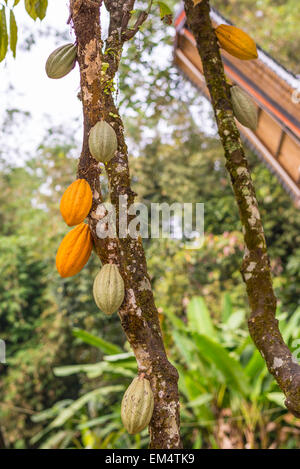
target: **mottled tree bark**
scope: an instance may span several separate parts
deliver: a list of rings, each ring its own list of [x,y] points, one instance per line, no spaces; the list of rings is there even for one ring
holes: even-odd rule
[[[118,141],[118,150],[112,160],[105,165],[109,184],[110,199],[117,212],[117,234],[118,231],[119,196],[124,196],[128,203],[128,208],[134,201],[135,193],[131,190],[127,148],[124,138],[124,128],[113,98],[113,80],[119,66],[124,42],[132,37],[146,18],[148,13],[142,13],[133,29],[126,28],[134,6],[134,0],[106,0],[105,5],[110,14],[109,36],[104,45],[101,38],[100,19],[99,9],[101,2],[97,0],[70,0],[70,14],[78,45],[78,61],[80,69],[81,91],[84,119],[83,145],[78,167],[78,177],[87,179],[93,191],[93,205],[89,217],[89,224],[94,242],[95,250],[102,263],[111,262],[117,264],[125,284],[125,299],[119,311],[122,326],[137,360],[139,373],[144,373],[150,381],[154,395],[155,405],[150,427],[150,448],[177,448],[181,446],[179,427],[178,373],[168,360],[165,351],[156,307],[154,301],[141,238],[133,238],[128,235],[123,238],[118,236],[102,239],[97,236],[96,226],[106,213],[103,208],[100,181],[101,165],[94,160],[89,151],[88,144],[88,137],[91,127],[101,119],[105,119],[115,130]]]
[[[246,287],[251,310],[251,314],[248,323],[251,336],[266,362],[269,370],[273,375],[286,396],[286,406],[294,415],[300,417],[300,367],[283,340],[276,319],[276,299],[273,289],[267,248],[254,187],[238,130],[234,120],[229,88],[227,84],[216,35],[212,26],[209,14],[209,0],[204,0],[195,7],[192,0],[184,0],[188,24],[195,38],[200,56],[202,60],[204,73],[209,90],[221,140],[225,153],[226,167],[230,175],[235,197],[239,210],[245,242],[245,249],[241,271]]]

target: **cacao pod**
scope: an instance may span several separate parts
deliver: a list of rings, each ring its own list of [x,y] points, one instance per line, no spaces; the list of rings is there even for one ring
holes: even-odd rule
[[[124,299],[124,282],[119,272],[118,267],[114,264],[105,264],[98,273],[94,280],[93,289],[93,293],[95,301],[97,305],[105,314],[109,315],[113,313],[118,310],[122,303]]]
[[[63,239],[57,252],[56,259],[56,266],[60,275],[64,278],[72,276],[78,273],[86,264],[90,256],[93,245],[91,233],[88,224],[82,223],[70,231]]]
[[[92,156],[98,161],[104,163],[108,162],[114,155],[117,149],[117,139],[116,134],[113,128],[106,122],[102,120],[96,123],[92,128],[90,132],[89,139],[89,149]]]
[[[68,43],[58,48],[51,53],[47,60],[45,68],[47,74],[49,78],[56,79],[62,78],[70,72],[74,68],[76,63],[77,49],[75,45],[71,43]]]
[[[77,179],[67,188],[62,197],[60,204],[60,210],[63,217],[68,226],[72,226],[77,225],[82,222],[86,217],[91,209],[92,203],[92,192],[89,183],[84,179]]]
[[[255,131],[257,127],[258,117],[257,109],[254,103],[251,99],[246,92],[244,92],[239,86],[235,85],[230,88],[232,101],[233,111],[236,118],[241,124],[249,128],[254,131]]]
[[[215,30],[218,40],[222,48],[230,54],[238,58],[243,60],[247,60],[256,59],[258,56],[256,45],[252,38],[249,35],[239,28],[230,25],[220,24]]]
[[[136,377],[132,382],[126,391],[123,397],[121,407],[121,417],[123,424],[128,432],[131,434],[135,434],[140,432],[147,427],[152,417],[154,405],[154,398],[149,381],[142,377]]]

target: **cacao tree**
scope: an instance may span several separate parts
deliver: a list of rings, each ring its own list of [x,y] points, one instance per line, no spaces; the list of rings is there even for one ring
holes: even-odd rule
[[[270,265],[264,233],[254,187],[238,130],[235,123],[230,88],[227,84],[219,48],[220,43],[229,52],[240,58],[252,58],[243,56],[243,47],[252,47],[250,43],[237,33],[237,41],[232,48],[232,36],[222,41],[221,37],[215,33],[210,18],[210,0],[203,0],[199,2],[191,0],[185,0],[185,9],[189,26],[195,37],[199,54],[202,60],[204,73],[211,97],[220,136],[224,150],[226,161],[226,167],[229,173],[239,211],[244,236],[245,248],[241,272],[246,285],[251,311],[248,323],[250,333],[257,347],[266,361],[269,370],[275,378],[286,397],[286,407],[296,416],[300,417],[300,366],[284,342],[278,326],[278,322],[275,316],[276,310],[276,299],[272,284]]]
[[[125,43],[133,38],[147,19],[151,6],[139,13],[133,26],[128,26],[134,11],[134,0],[70,0],[70,22],[76,37],[76,45],[61,46],[48,60],[46,70],[50,78],[59,78],[71,71],[77,59],[80,70],[80,98],[82,102],[84,120],[82,152],[78,163],[77,178],[87,182],[92,191],[92,201],[86,204],[83,217],[88,214],[88,225],[80,224],[67,235],[58,252],[57,266],[62,277],[76,274],[86,262],[93,248],[103,265],[111,264],[117,268],[124,288],[124,299],[118,312],[124,331],[136,357],[140,374],[150,382],[154,405],[152,415],[152,398],[150,404],[152,418],[149,423],[151,448],[176,448],[181,447],[179,425],[179,401],[177,384],[178,374],[167,358],[162,339],[157,310],[154,301],[141,238],[132,236],[100,238],[96,227],[103,217],[103,198],[99,179],[104,167],[97,162],[103,162],[109,183],[110,200],[116,209],[117,219],[116,233],[119,227],[120,195],[127,200],[127,206],[133,205],[136,195],[131,188],[127,148],[124,136],[124,125],[114,98],[114,81],[119,68]],[[275,316],[276,300],[273,290],[266,244],[254,188],[245,156],[234,120],[234,96],[227,83],[219,50],[223,35],[214,31],[210,21],[208,0],[184,0],[188,22],[196,40],[213,106],[238,207],[242,224],[246,249],[242,268],[252,312],[249,322],[249,329],[253,339],[287,398],[286,405],[295,415],[300,416],[300,369],[282,339]],[[25,2],[27,11],[35,19],[45,16],[47,1]],[[4,58],[8,47],[5,6],[1,10],[1,28],[0,60]],[[108,37],[104,41],[101,29],[100,17],[104,5],[109,15]],[[15,20],[10,9],[10,49],[15,53],[16,35]],[[168,22],[170,18],[170,10],[159,1],[162,18]],[[253,43],[246,43],[246,53],[239,58],[256,58],[251,49]],[[68,257],[74,242],[78,243],[76,250],[82,257]],[[109,314],[120,305],[108,308]],[[244,36],[239,36],[243,46]],[[148,424],[148,414],[143,423]],[[108,142],[101,148],[100,142]]]

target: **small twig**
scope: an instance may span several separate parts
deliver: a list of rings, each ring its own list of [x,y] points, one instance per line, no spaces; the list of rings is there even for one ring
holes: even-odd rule
[[[127,41],[128,40],[135,36],[135,35],[139,30],[139,29],[143,23],[144,23],[148,16],[148,14],[146,11],[142,11],[138,17],[136,22],[132,29],[128,29],[125,31],[124,31],[122,36],[123,38],[123,40]]]

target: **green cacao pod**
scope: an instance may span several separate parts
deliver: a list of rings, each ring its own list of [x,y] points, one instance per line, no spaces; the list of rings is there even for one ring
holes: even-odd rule
[[[91,155],[98,161],[104,163],[108,162],[114,155],[117,149],[117,139],[116,134],[113,128],[106,122],[102,120],[96,123],[92,128],[90,132],[89,139],[89,147]]]
[[[154,405],[154,397],[151,389],[150,382],[141,376],[134,379],[126,391],[123,397],[121,407],[121,418],[124,426],[130,434],[135,434],[140,432],[147,427],[152,417]]]
[[[70,72],[74,68],[76,63],[77,49],[75,45],[71,43],[68,43],[58,48],[51,53],[47,60],[45,68],[47,74],[49,78],[56,79],[62,78]]]
[[[94,298],[97,305],[105,314],[110,315],[119,309],[124,299],[124,282],[119,272],[118,267],[114,264],[105,264],[98,273],[94,280],[93,291]]]
[[[239,86],[235,85],[230,88],[231,93],[232,103],[234,114],[238,121],[243,125],[249,128],[254,131],[255,131],[257,127],[258,117],[257,109],[254,103],[251,99],[246,92],[244,92]]]

